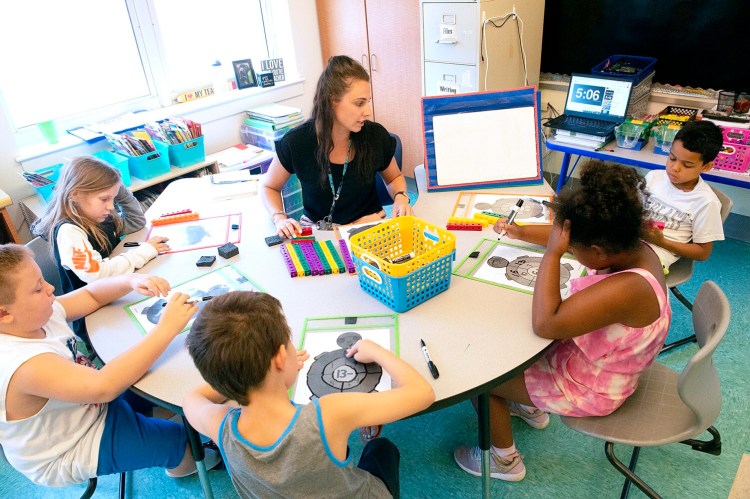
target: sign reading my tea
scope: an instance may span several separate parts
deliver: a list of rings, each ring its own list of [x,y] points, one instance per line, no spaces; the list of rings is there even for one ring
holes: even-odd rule
[[[284,59],[278,58],[277,59],[261,60],[261,72],[272,72],[275,83],[276,82],[285,80],[285,76],[283,60]]]

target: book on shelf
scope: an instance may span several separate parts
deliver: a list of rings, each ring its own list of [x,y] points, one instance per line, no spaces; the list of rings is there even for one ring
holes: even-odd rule
[[[244,123],[249,126],[254,128],[271,131],[277,131],[292,127],[306,120],[301,115],[291,120],[283,123],[273,123],[248,117],[249,118],[245,118]]]
[[[302,117],[302,112],[300,108],[293,107],[279,104],[270,104],[245,110],[249,118],[274,124],[284,124],[293,121]]]

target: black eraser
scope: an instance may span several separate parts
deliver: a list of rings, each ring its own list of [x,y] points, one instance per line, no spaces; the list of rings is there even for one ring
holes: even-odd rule
[[[202,267],[209,267],[213,265],[216,259],[216,257],[211,255],[205,255],[200,257],[196,263],[197,266]]]
[[[348,325],[352,325],[357,323],[357,317],[345,317],[345,324]]]
[[[226,259],[228,259],[239,254],[239,250],[235,244],[231,243],[227,243],[224,245],[219,247],[217,251],[220,256]]]
[[[480,253],[479,251],[474,251],[468,256],[471,258],[478,258],[478,257]]]
[[[282,238],[278,235],[274,235],[265,238],[265,242],[269,247],[272,246],[280,244],[283,242]]]

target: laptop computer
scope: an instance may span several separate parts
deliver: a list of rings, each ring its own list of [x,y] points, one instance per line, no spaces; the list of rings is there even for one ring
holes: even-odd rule
[[[625,79],[595,75],[572,73],[563,114],[545,123],[548,127],[560,130],[603,137],[613,133],[615,126],[622,123],[625,119],[630,99],[633,81]]]

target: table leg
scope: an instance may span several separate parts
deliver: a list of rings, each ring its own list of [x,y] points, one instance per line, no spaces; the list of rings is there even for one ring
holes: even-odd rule
[[[565,183],[565,179],[567,178],[567,173],[571,157],[570,153],[564,152],[560,172],[556,189],[556,192],[560,192]]]
[[[478,396],[477,410],[478,420],[478,435],[479,445],[482,452],[482,497],[486,499],[490,499],[490,441],[489,398],[489,393],[486,392]]]
[[[182,416],[183,422],[188,434],[188,438],[192,453],[195,460],[199,478],[203,491],[205,499],[214,499],[212,490],[204,460],[205,454],[199,434],[189,423],[186,417]]]

